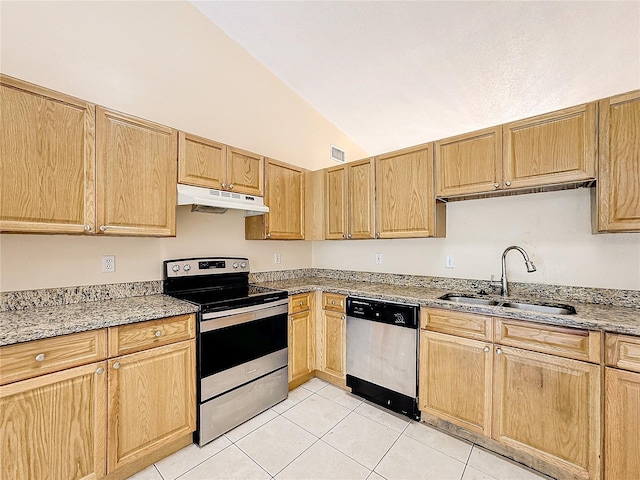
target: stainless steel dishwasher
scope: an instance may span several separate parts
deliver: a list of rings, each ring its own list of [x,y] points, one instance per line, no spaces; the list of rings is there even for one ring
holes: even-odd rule
[[[346,306],[347,318],[347,371],[346,381],[353,393],[391,410],[419,420],[421,415],[418,406],[418,343],[419,309],[418,305],[397,303],[363,298],[348,297]]]

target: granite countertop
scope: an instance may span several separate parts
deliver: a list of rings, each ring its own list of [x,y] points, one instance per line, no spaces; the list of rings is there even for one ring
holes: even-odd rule
[[[535,298],[523,296],[509,297],[509,300],[519,300],[531,302],[559,303],[573,306],[576,310],[576,315],[560,315],[546,314],[504,307],[463,304],[438,299],[446,293],[472,294],[468,292],[424,287],[393,285],[388,284],[316,277],[306,277],[296,279],[265,282],[256,284],[264,287],[285,290],[291,295],[311,290],[319,290],[347,295],[407,303],[413,303],[428,307],[444,308],[452,310],[484,314],[508,318],[525,320],[553,325],[636,335],[640,336],[640,309],[599,304],[572,302],[550,298]],[[489,295],[489,299],[505,300],[498,295]]]
[[[198,307],[190,303],[161,294],[157,294],[82,303],[0,312],[0,346],[79,332],[191,313],[196,312]]]

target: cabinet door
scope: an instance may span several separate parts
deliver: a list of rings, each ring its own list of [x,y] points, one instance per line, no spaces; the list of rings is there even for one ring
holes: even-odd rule
[[[0,387],[0,476],[4,479],[20,480],[45,479],[96,479],[105,475],[106,401],[107,382],[105,370],[106,361],[78,367]]]
[[[513,188],[539,186],[594,179],[595,175],[597,131],[597,106],[595,102],[510,123],[503,126],[503,188]]]
[[[325,199],[326,203],[325,214],[325,239],[346,239],[348,226],[348,171],[346,166],[339,166],[330,168],[325,171],[325,188],[326,194]]]
[[[322,355],[321,353],[323,371],[340,379],[346,379],[346,314],[322,310]]]
[[[267,181],[265,202],[271,210],[266,216],[266,237],[272,239],[304,239],[304,183],[303,170],[295,166],[268,159],[266,166],[266,172]]]
[[[449,138],[438,141],[434,144],[436,183],[436,196],[445,197],[493,191],[500,188],[502,180],[502,127],[499,126]]]
[[[97,107],[97,214],[99,229],[103,234],[153,236],[175,236],[176,189],[177,167],[177,131],[169,128]]]
[[[640,90],[600,101],[599,157],[597,195],[597,231],[640,231]]]
[[[108,471],[110,472],[184,436],[195,430],[195,341],[186,341],[119,357],[109,360],[108,379]]]
[[[374,172],[374,158],[350,163],[348,166],[349,173],[348,178],[349,183],[348,192],[348,221],[349,225],[347,238],[359,239],[374,238],[375,231],[374,226],[375,177]]]
[[[427,237],[444,235],[444,206],[436,208],[433,185],[433,170],[432,151],[430,145],[414,148],[381,156],[376,158],[376,237],[387,238]]]
[[[313,316],[311,310],[306,311],[289,316],[289,382],[294,381],[299,378],[312,372],[315,368],[314,363],[315,354],[313,333],[314,329],[312,320]]]
[[[578,478],[593,479],[600,477],[601,431],[601,371],[598,365],[499,345],[496,349],[493,402],[494,407],[492,432],[493,438],[508,446],[527,452],[564,469]]]
[[[493,356],[491,343],[420,330],[420,369],[419,400],[420,410],[438,417],[482,435],[489,436],[491,431],[492,365]]]
[[[251,195],[262,196],[264,191],[264,157],[256,154],[233,147],[228,147],[227,160],[227,188],[235,192]]]
[[[0,231],[13,232],[64,233],[79,233],[95,230],[95,106],[89,103],[5,76],[0,76],[0,172]]]
[[[640,373],[634,373],[606,367],[605,380],[606,384],[605,405],[605,478],[609,480],[637,480],[640,476]]]
[[[183,132],[179,132],[179,150],[178,161],[179,165],[178,178],[179,183],[215,189],[221,189],[226,177],[227,149],[226,145]]]

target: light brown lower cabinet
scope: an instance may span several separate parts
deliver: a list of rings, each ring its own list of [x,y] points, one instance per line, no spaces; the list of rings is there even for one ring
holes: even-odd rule
[[[322,320],[321,371],[341,381],[346,381],[346,313],[322,310]]]
[[[289,316],[289,382],[291,383],[303,378],[305,382],[307,378],[312,375],[315,367],[314,359],[315,355],[313,329],[314,331],[313,314],[311,309]]]
[[[106,405],[107,385],[106,362],[102,361],[13,383],[0,387],[0,478],[16,480],[51,479],[94,479],[103,477],[106,472]]]

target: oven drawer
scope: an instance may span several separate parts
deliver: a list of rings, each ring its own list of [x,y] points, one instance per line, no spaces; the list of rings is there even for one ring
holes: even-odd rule
[[[148,321],[109,328],[109,353],[110,357],[139,351],[190,339],[195,337],[195,314],[187,314],[163,319]]]
[[[289,313],[293,314],[297,313],[311,309],[312,299],[314,292],[306,292],[304,293],[297,294],[289,297]]]
[[[346,296],[340,294],[323,292],[322,297],[322,309],[327,310],[334,311],[344,313],[346,312]]]
[[[90,363],[99,361],[107,358],[107,334],[106,329],[96,330],[55,337],[0,347],[0,363],[2,367],[0,371],[0,384],[5,384]]]

